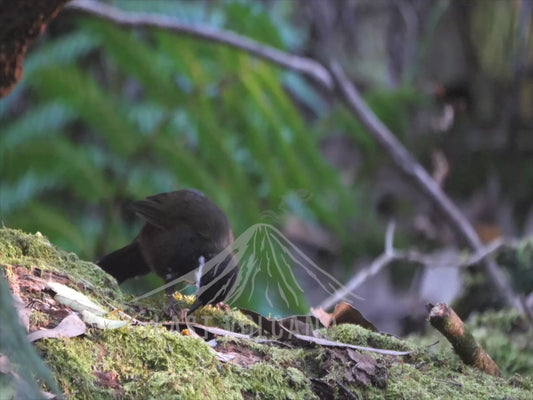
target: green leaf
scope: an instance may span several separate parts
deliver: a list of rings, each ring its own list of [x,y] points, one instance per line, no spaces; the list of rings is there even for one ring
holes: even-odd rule
[[[157,50],[153,45],[149,45],[143,35],[125,30],[106,22],[88,19],[83,21],[82,26],[100,38],[109,56],[123,72],[127,72],[139,80],[146,92],[154,99],[167,105],[174,105],[183,101],[184,96],[179,90],[174,78],[175,70],[168,56],[163,52]]]
[[[68,243],[67,249],[78,253],[82,252],[89,255],[91,251],[85,236],[81,230],[70,218],[65,212],[64,207],[34,202],[31,202],[22,210],[10,216],[6,219],[6,225],[10,226],[12,221],[16,221],[16,227],[29,232],[39,231],[51,239],[51,241],[60,246]]]
[[[104,92],[95,80],[75,67],[51,67],[42,71],[32,79],[42,94],[67,102],[80,116],[88,125],[95,129],[96,133],[106,140],[110,146],[117,154],[126,155],[134,151],[142,135],[136,129],[125,117],[122,105],[111,97],[108,93]]]
[[[60,186],[71,190],[88,201],[95,201],[105,196],[114,187],[112,183],[108,182],[102,172],[90,157],[89,153],[82,147],[73,144],[64,138],[52,141],[44,140],[36,141],[12,153],[8,153],[5,159],[5,168],[4,177],[10,179],[11,183],[21,179],[28,179],[28,171],[32,172],[30,176],[48,181],[50,186]]]
[[[29,55],[25,61],[25,79],[30,78],[44,68],[51,66],[58,66],[72,64],[95,49],[100,44],[98,38],[85,31],[80,30],[76,30],[59,38],[49,42],[45,42],[43,46],[33,50]]]
[[[38,106],[25,113],[23,118],[19,118],[5,128],[0,137],[0,156],[8,151],[12,151],[19,146],[30,144],[32,141],[46,138],[50,140],[60,132],[59,131],[74,120],[75,114],[70,107],[59,101],[52,101]]]
[[[0,182],[0,220],[2,220],[3,216],[15,211],[16,210],[26,206],[26,204],[43,193],[49,190],[60,186],[58,177],[53,174],[43,176],[39,176],[31,170],[13,183]]]

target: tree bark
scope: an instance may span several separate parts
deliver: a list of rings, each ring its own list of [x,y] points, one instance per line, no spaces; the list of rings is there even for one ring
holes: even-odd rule
[[[45,30],[49,21],[56,16],[68,0],[0,0],[0,98],[7,96],[14,88],[23,76],[23,64],[25,56],[29,46],[34,39]]]

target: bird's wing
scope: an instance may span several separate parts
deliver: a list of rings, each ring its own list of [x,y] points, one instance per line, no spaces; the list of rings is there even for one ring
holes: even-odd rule
[[[148,223],[153,225],[162,229],[167,229],[171,228],[170,223],[168,216],[168,212],[165,212],[165,203],[161,198],[156,196],[152,196],[147,198],[143,200],[133,202],[130,206],[131,209]]]

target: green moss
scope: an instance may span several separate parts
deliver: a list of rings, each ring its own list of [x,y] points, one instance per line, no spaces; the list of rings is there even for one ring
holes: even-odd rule
[[[243,388],[251,398],[260,399],[314,399],[319,398],[310,390],[309,381],[301,371],[295,368],[291,367],[284,369],[272,364],[262,362],[253,365],[243,371]]]
[[[195,312],[190,318],[193,321],[204,325],[220,327],[220,328],[234,332],[248,334],[257,331],[258,328],[256,324],[242,313],[236,309],[230,310],[223,310],[214,306],[206,306]]]
[[[217,339],[218,344],[217,348],[228,348],[235,347],[243,351],[255,354],[262,360],[268,361],[270,364],[282,369],[299,366],[300,368],[305,364],[307,356],[310,351],[302,348],[281,348],[271,344],[270,342],[261,343],[253,341],[229,337],[221,337]]]
[[[497,312],[488,312],[481,315],[479,314],[473,315],[467,322],[472,329],[472,333],[500,367],[505,375],[509,376],[515,373],[528,374],[533,374],[533,345],[531,329],[527,321],[515,310],[504,310]]]
[[[30,315],[30,326],[45,326],[50,320],[50,316],[45,313],[35,310],[33,310]]]
[[[228,367],[220,364],[210,346],[201,340],[171,332],[159,327],[138,326],[106,331],[90,330],[86,338],[58,339],[48,339],[37,344],[46,362],[58,378],[62,387],[72,399],[85,398],[87,393],[95,393],[96,397],[110,398],[119,395],[129,398],[149,398],[160,392],[163,399],[166,393],[169,397],[192,398],[239,398],[240,394],[239,388],[228,379],[232,375],[224,372]],[[101,378],[111,373],[116,374],[117,380],[115,388],[106,386],[106,381]]]
[[[491,377],[465,366],[453,353],[442,336],[440,345],[424,347],[424,343],[433,343],[435,339],[415,339],[411,342],[369,331],[357,326],[345,324],[320,331],[324,336],[332,340],[363,346],[397,350],[415,350],[409,357],[388,357],[370,353],[386,371],[383,385],[363,387],[345,381],[347,366],[332,354],[342,350],[295,344],[291,347],[280,347],[274,342],[259,342],[220,336],[214,349],[202,340],[166,330],[160,326],[131,325],[117,330],[89,329],[85,335],[73,338],[39,340],[36,345],[64,391],[72,399],[92,398],[99,399],[129,398],[186,399],[204,398],[209,399],[300,399],[317,398],[312,390],[311,378],[324,379],[334,390],[338,390],[337,380],[362,399],[414,399],[459,398],[464,399],[495,398],[528,399],[533,389],[533,377],[514,375],[508,380]],[[114,280],[93,264],[78,260],[76,256],[56,248],[40,235],[30,235],[10,229],[0,229],[0,267],[15,280],[15,265],[56,273],[69,281],[69,285],[91,296],[100,304],[112,304],[147,320],[150,315],[156,321],[164,317],[164,303],[168,304],[165,293],[146,301],[152,308],[144,309],[139,303],[127,305]],[[506,365],[521,365],[521,371],[531,373],[528,341],[512,336],[504,343],[505,335],[515,335],[520,331],[517,316],[509,313],[480,317],[474,323],[476,334],[498,358],[508,356]],[[256,329],[255,325],[237,310],[226,311],[215,307],[206,307],[195,314],[198,322],[247,333]],[[32,326],[46,323],[48,315],[34,311],[31,316]],[[232,361],[226,356],[222,362],[220,356],[228,353],[237,357]]]
[[[96,265],[90,262],[79,260],[76,254],[63,251],[51,244],[46,237],[39,233],[33,234],[28,234],[18,230],[3,227],[0,231],[0,264],[7,266],[14,265],[26,267],[30,269],[38,268],[44,272],[53,272],[69,276],[77,283],[107,300],[116,299],[120,301],[124,297],[119,289],[115,279],[106,274]],[[84,293],[90,295],[92,293]]]
[[[327,334],[332,340],[355,345],[384,349],[403,351],[412,350],[406,343],[406,342],[392,336],[384,334],[376,333],[359,326],[350,324],[340,324],[340,325],[332,327],[327,330]]]
[[[100,349],[94,349],[98,351],[91,351],[91,343],[81,338],[65,338],[63,339],[44,339],[36,344],[37,348],[42,354],[44,359],[51,370],[64,393],[73,398],[80,398],[85,393],[94,393],[97,398],[107,393],[106,388],[100,387],[97,383],[97,378],[93,374],[92,366],[95,362]]]
[[[47,339],[37,344],[39,350],[59,381],[62,388],[72,399],[83,398],[86,393],[94,393],[95,398],[112,398],[119,395],[128,398],[153,398],[157,392],[157,398],[185,398],[240,399],[243,392],[260,399],[301,399],[314,398],[306,374],[294,367],[280,368],[281,364],[297,363],[297,353],[289,357],[281,351],[273,351],[268,346],[257,344],[255,349],[269,355],[268,361],[258,363],[246,368],[220,362],[211,347],[202,340],[169,332],[162,328],[138,326],[106,331],[90,330],[86,338],[58,339]],[[100,377],[112,372],[118,377],[117,388],[105,387]]]
[[[37,261],[44,262],[56,259],[58,255],[58,251],[42,234],[38,233],[34,235],[28,234],[18,230],[6,228],[0,229],[0,256],[3,262],[9,263],[11,261],[15,261],[19,264],[23,265],[30,266]]]
[[[531,398],[531,393],[508,384],[504,379],[491,377],[479,371],[466,367],[460,371],[452,371],[447,368],[439,368],[426,364],[421,365],[402,363],[395,363],[389,367],[389,383],[386,392],[370,387],[364,394],[363,398],[368,399],[382,398],[386,399],[411,400],[409,399],[431,400],[439,398],[446,399],[462,399],[467,400],[513,398],[517,400],[521,399],[525,400]]]

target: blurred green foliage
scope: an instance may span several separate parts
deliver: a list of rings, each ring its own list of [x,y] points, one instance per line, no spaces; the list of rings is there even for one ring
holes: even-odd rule
[[[43,399],[47,398],[41,390],[37,379],[46,384],[56,395],[60,393],[54,378],[27,338],[26,331],[20,323],[20,317],[18,312],[8,284],[3,273],[0,271],[0,317],[2,321],[0,325],[0,352],[2,364],[2,370],[0,374],[0,393],[2,399],[20,398],[25,399]]]
[[[55,243],[90,260],[127,243],[133,238],[140,224],[123,208],[130,200],[190,186],[201,190],[218,203],[229,214],[236,235],[261,220],[265,210],[295,213],[310,222],[323,225],[337,233],[344,243],[354,244],[354,220],[361,206],[361,193],[356,188],[343,186],[338,173],[320,153],[319,140],[333,130],[349,132],[367,154],[370,164],[380,159],[377,149],[352,116],[328,104],[318,91],[303,78],[228,47],[157,30],[126,30],[96,19],[76,17],[74,26],[44,39],[27,58],[24,80],[12,95],[0,103],[0,116],[3,120],[0,138],[0,218],[6,226],[44,233]],[[173,16],[182,21],[229,29],[270,45],[290,51],[301,43],[302,35],[289,22],[290,2],[280,2],[267,10],[260,1],[222,1],[208,7],[202,2],[142,1],[115,1],[122,8]],[[418,94],[407,88],[398,92],[382,91],[369,94],[369,102],[379,116],[399,134],[408,129],[409,106],[418,100]],[[313,116],[308,119],[301,110],[305,106]],[[381,228],[368,224],[369,229],[381,233]],[[362,218],[371,219],[373,214],[367,210]],[[302,191],[309,194],[304,202],[299,195]]]

